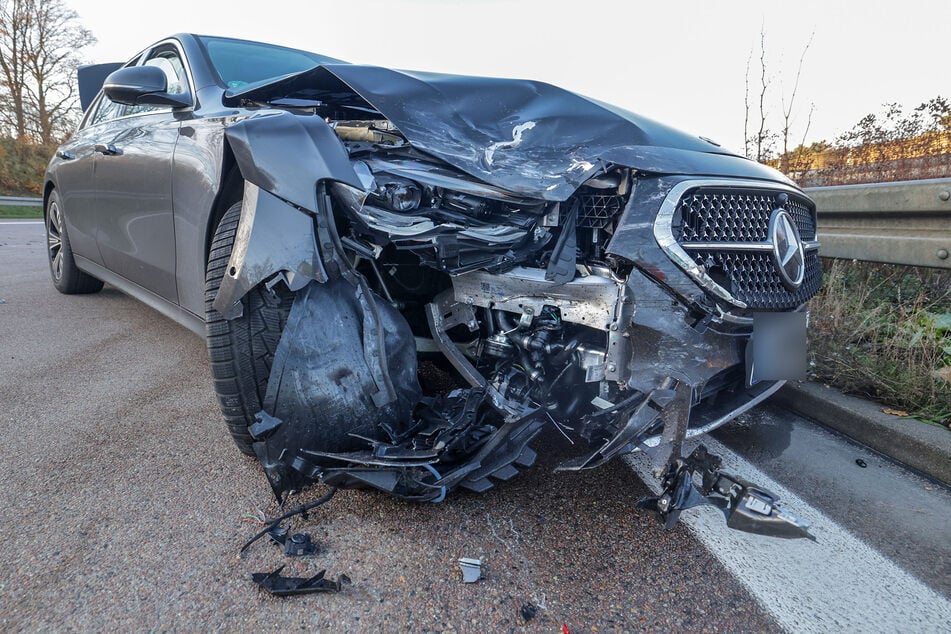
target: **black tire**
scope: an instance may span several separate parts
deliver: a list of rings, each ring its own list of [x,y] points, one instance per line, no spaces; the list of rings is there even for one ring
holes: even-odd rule
[[[293,300],[293,293],[277,287],[270,291],[261,286],[252,290],[242,299],[243,315],[232,320],[225,319],[212,306],[229,262],[240,217],[241,203],[237,202],[229,208],[220,221],[213,237],[207,266],[205,291],[206,339],[215,388],[227,427],[237,447],[246,455],[254,455],[248,426],[254,423],[254,415],[261,411],[274,354],[287,320]]]
[[[62,206],[58,194],[55,189],[50,192],[45,210],[44,217],[47,236],[47,253],[51,276],[54,287],[63,294],[86,294],[98,292],[104,287],[102,281],[82,271],[77,267],[68,238]]]

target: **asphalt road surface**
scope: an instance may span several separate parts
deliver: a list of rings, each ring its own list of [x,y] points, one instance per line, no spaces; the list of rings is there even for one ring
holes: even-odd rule
[[[316,557],[289,560],[273,545],[259,541],[242,560],[236,554],[241,544],[260,528],[258,517],[277,512],[257,463],[234,450],[219,416],[201,339],[110,287],[92,296],[60,296],[49,283],[42,223],[0,221],[0,564],[0,630],[51,630],[472,631],[803,631],[951,632],[951,491],[803,419],[776,408],[759,408],[704,441],[734,471],[782,494],[789,510],[813,523],[818,542],[769,539],[731,531],[713,509],[693,509],[669,532],[634,505],[649,489],[638,476],[648,470],[638,455],[581,475],[551,473],[554,465],[574,450],[555,432],[536,441],[541,457],[535,468],[484,494],[457,492],[440,504],[407,503],[375,492],[347,491],[290,527],[311,532],[321,548]],[[250,574],[288,564],[284,574],[346,573],[354,582],[340,593],[281,600],[267,596],[249,581]],[[486,576],[476,584],[462,584],[459,557],[481,558]],[[518,611],[527,602],[540,608],[527,624]],[[300,497],[311,501],[326,491],[318,487]]]

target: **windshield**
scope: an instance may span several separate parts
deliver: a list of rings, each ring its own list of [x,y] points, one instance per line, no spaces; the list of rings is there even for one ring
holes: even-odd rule
[[[199,36],[199,40],[204,46],[212,64],[226,88],[235,89],[250,84],[306,70],[325,63],[343,63],[342,61],[326,56],[299,50],[255,42],[225,38]]]

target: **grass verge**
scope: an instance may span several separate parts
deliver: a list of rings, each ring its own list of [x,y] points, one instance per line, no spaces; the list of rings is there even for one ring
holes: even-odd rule
[[[951,423],[951,271],[842,260],[824,260],[825,279],[823,288],[810,304],[810,359],[813,378],[847,392],[871,398],[894,410],[947,428]]]
[[[43,210],[42,206],[22,206],[0,205],[0,218],[43,218]]]

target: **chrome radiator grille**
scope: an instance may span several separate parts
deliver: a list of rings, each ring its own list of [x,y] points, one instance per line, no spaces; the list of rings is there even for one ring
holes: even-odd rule
[[[814,251],[806,254],[806,271],[802,285],[796,291],[790,291],[781,284],[770,254],[762,253],[720,251],[707,254],[721,270],[724,278],[729,281],[729,286],[725,286],[735,298],[745,303],[749,309],[770,310],[787,310],[796,308],[806,302],[821,286],[822,279],[821,268],[818,253]],[[719,276],[713,275],[715,280]]]
[[[690,192],[681,199],[679,208],[682,215],[682,224],[678,241],[682,244],[697,242],[765,242],[768,238],[768,227],[771,214],[778,207],[783,207],[792,215],[803,240],[816,240],[816,225],[814,215],[804,202],[789,196],[782,205],[777,200],[777,193],[768,191],[716,190],[704,188]]]
[[[807,301],[820,288],[822,277],[816,235],[816,220],[812,205],[808,200],[796,194],[776,189],[721,187],[697,187],[686,191],[679,201],[671,220],[673,237],[687,255],[710,280],[725,291],[731,298],[753,310],[787,310],[795,308]],[[778,210],[783,210],[797,229],[799,238],[804,246],[802,279],[799,285],[784,282],[774,254],[776,248],[771,239],[771,220]]]

